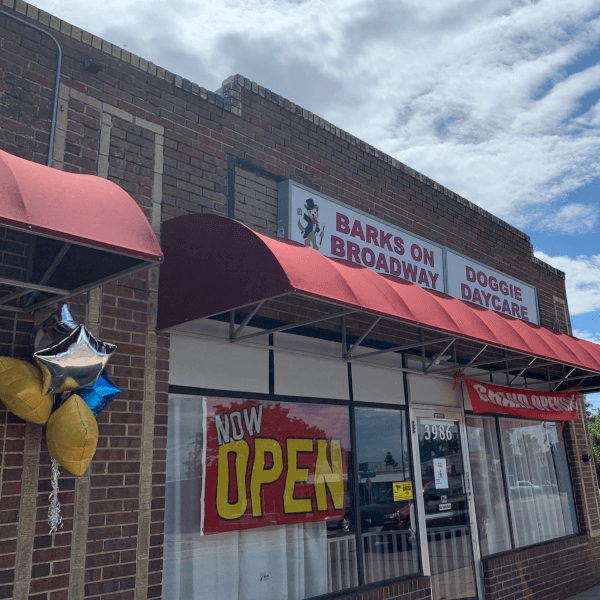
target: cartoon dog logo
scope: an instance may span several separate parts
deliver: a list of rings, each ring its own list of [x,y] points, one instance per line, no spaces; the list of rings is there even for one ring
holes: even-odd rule
[[[304,204],[305,212],[300,208],[297,209],[297,215],[302,216],[305,222],[304,226],[299,218],[297,225],[301,232],[306,246],[311,246],[316,250],[318,250],[323,241],[325,226],[321,229],[318,222],[318,214],[319,206],[315,204],[313,198],[308,198]],[[319,239],[317,242],[317,234],[320,233]]]

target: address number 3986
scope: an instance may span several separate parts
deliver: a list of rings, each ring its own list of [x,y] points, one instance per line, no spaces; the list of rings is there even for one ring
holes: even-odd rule
[[[453,434],[451,431],[451,426],[435,425],[431,426],[427,424],[425,426],[425,432],[423,438],[426,440],[434,439],[432,440],[452,440]]]

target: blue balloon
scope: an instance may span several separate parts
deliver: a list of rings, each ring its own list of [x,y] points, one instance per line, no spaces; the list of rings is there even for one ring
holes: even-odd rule
[[[122,392],[109,378],[105,369],[92,387],[80,388],[72,391],[82,397],[95,416],[96,416],[116,397]]]

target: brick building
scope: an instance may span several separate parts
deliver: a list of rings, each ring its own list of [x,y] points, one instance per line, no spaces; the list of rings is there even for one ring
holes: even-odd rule
[[[593,462],[583,462],[591,450],[581,401],[578,418],[554,429],[553,419],[527,421],[494,413],[475,414],[465,391],[452,385],[457,370],[493,383],[547,391],[563,391],[582,380],[581,389],[600,390],[600,364],[583,342],[588,362],[554,356],[552,346],[567,348],[570,328],[563,273],[534,258],[528,236],[419,173],[279,95],[237,74],[214,93],[19,0],[4,0],[0,8],[0,150],[62,171],[106,177],[134,197],[164,247],[165,267],[154,266],[68,299],[74,317],[102,339],[119,345],[108,370],[123,392],[98,418],[101,441],[87,474],[76,479],[64,470],[59,484],[64,527],[51,536],[46,525],[51,464],[42,429],[0,409],[0,598],[51,600],[83,598],[296,598],[321,597],[403,599],[415,598],[562,599],[600,581],[600,500]],[[205,411],[221,408],[286,410],[297,429],[323,432],[327,445],[321,481],[301,460],[283,504],[322,497],[324,517],[282,518],[276,507],[259,527],[238,514],[239,528],[210,512],[203,493],[214,485],[205,457],[236,430],[232,419],[211,451]],[[406,316],[405,308],[374,308],[367,304],[400,294],[399,287],[434,314],[441,291],[472,302],[442,300],[476,320],[514,325],[516,341],[528,320],[541,325],[549,350],[525,351],[518,341],[483,342],[465,323],[445,327]],[[0,307],[0,354],[30,360],[35,314]],[[321,273],[341,263],[274,239],[278,236],[313,245],[333,257],[363,263],[388,277],[344,264],[336,272],[351,289],[350,269],[364,280],[343,298],[315,291]],[[16,277],[27,265],[27,248],[12,228],[1,227],[1,277]],[[267,263],[280,288],[256,290]],[[339,441],[342,488],[335,488],[334,441]],[[262,486],[276,485],[266,450]],[[243,492],[225,491],[224,504],[234,510]],[[501,279],[512,299],[505,311],[497,287]],[[348,301],[368,289],[380,289],[382,297]],[[451,281],[451,263],[465,270],[467,279]],[[259,486],[253,507],[271,497]],[[415,285],[391,282],[393,274],[412,280]],[[311,272],[290,271],[305,261]],[[250,281],[236,279],[241,264]],[[369,361],[359,356],[382,351]],[[446,475],[433,476],[438,463]],[[404,496],[393,486],[405,483]]]

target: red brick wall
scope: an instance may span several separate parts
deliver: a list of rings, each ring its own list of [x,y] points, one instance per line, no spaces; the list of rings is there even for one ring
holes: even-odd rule
[[[560,600],[571,596],[590,587],[590,582],[597,583],[600,578],[598,554],[598,543],[581,537],[575,537],[566,540],[558,541],[484,560],[484,583],[486,600],[526,599],[531,600]]]
[[[20,1],[5,0],[1,8],[52,33],[64,49],[53,166],[74,172],[100,174],[119,184],[133,196],[158,232],[161,221],[183,214],[209,212],[228,214],[228,200],[235,200],[234,215],[269,236],[276,233],[276,179],[290,178],[537,286],[543,323],[550,327],[556,316],[554,296],[565,300],[564,275],[533,258],[529,238],[456,194],[288,101],[239,76],[229,79],[217,95]],[[121,599],[160,598],[161,584],[166,448],[169,336],[155,333],[157,274],[152,272],[125,279],[70,301],[76,319],[83,323],[90,314],[101,339],[119,344],[109,370],[124,393],[99,416],[100,440],[87,483],[62,473],[60,498],[66,523],[59,534],[49,537],[46,522],[50,469],[42,428],[34,429],[0,409],[0,597],[13,597],[16,568],[30,568],[25,581],[32,599],[57,600],[80,592],[80,597]],[[0,149],[43,164],[47,160],[56,60],[54,44],[45,35],[0,14]],[[589,490],[592,476],[576,461],[586,443],[584,423],[577,423],[569,433],[580,524],[586,535],[600,530]],[[26,557],[27,539],[16,517],[23,507],[23,453],[38,442],[40,448],[32,552]],[[29,359],[33,316],[15,319],[14,313],[0,309],[0,353]],[[518,577],[537,577],[538,567],[556,556],[537,549],[525,568],[520,554],[486,561],[486,589],[497,595],[498,560],[521,565]],[[430,594],[425,577],[346,598],[428,598]],[[0,238],[0,269],[22,269],[25,250],[13,234]],[[579,557],[596,550],[589,537],[577,538]],[[104,68],[94,75],[82,69],[85,54]],[[576,572],[582,587],[595,581],[591,570]],[[563,596],[573,579],[566,572],[556,599]],[[514,598],[529,597],[519,588]]]

